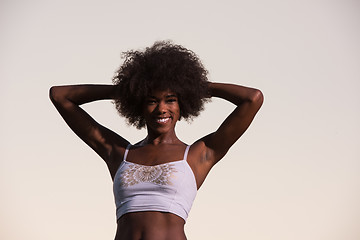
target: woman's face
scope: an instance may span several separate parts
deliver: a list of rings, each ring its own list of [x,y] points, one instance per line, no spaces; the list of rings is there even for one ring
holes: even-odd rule
[[[176,123],[180,117],[180,110],[177,95],[170,90],[154,90],[152,94],[145,99],[144,106],[144,112],[143,112],[148,130],[151,130],[161,134],[161,133],[165,133],[174,130]]]

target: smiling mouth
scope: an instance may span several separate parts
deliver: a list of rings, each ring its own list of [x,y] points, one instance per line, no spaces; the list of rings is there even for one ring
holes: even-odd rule
[[[166,123],[170,120],[170,117],[165,117],[167,118],[158,118],[157,117],[156,122],[161,124]]]

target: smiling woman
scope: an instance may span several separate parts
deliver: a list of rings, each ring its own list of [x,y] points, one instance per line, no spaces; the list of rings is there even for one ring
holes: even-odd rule
[[[154,90],[171,90],[178,97],[178,101],[181,111],[180,117],[187,119],[198,116],[204,104],[209,98],[208,89],[207,71],[195,53],[179,45],[175,45],[168,41],[157,42],[151,47],[146,48],[144,51],[128,51],[123,54],[125,59],[124,63],[117,72],[113,80],[114,84],[118,87],[118,97],[115,101],[116,107],[120,114],[126,117],[129,123],[139,128],[145,127],[145,120],[142,114],[142,110],[144,99],[152,95]]]
[[[116,240],[138,239],[155,240],[177,239],[186,240],[184,226],[197,192],[212,167],[219,161],[246,130],[262,105],[263,97],[259,90],[232,84],[212,83],[207,81],[207,72],[196,55],[183,47],[169,42],[158,42],[143,51],[129,51],[124,54],[125,60],[113,80],[114,85],[85,85],[55,86],[50,89],[50,97],[55,106],[70,128],[104,160],[111,174],[116,205],[117,224]],[[236,105],[235,109],[224,121],[217,130],[196,140],[190,145],[183,142],[176,135],[175,128],[177,121],[182,118],[189,119],[198,115],[203,108],[203,104],[211,97],[219,97]],[[82,104],[103,99],[113,99],[120,114],[127,118],[128,122],[138,128],[147,127],[147,137],[133,145],[123,137],[99,124],[79,106]]]
[[[180,108],[178,103],[178,99],[175,93],[169,90],[161,91],[156,89],[145,101],[143,114],[146,124],[148,131],[154,131],[153,135],[154,134],[164,132],[162,133],[169,132],[174,132],[176,122],[180,119]]]

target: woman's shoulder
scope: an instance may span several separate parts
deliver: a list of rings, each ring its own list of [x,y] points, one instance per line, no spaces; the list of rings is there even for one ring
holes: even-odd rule
[[[189,162],[193,162],[194,164],[198,164],[202,162],[206,159],[207,149],[207,147],[204,141],[198,140],[190,145],[188,156]]]
[[[109,154],[109,158],[106,162],[107,166],[112,177],[114,177],[118,168],[122,162],[128,148],[131,144],[130,143],[124,144],[118,144],[113,146],[111,151]]]

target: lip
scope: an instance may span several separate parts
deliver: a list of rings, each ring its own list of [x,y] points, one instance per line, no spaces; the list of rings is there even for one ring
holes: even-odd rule
[[[156,123],[161,124],[165,124],[169,122],[171,118],[172,117],[157,117],[159,118],[155,118]]]

